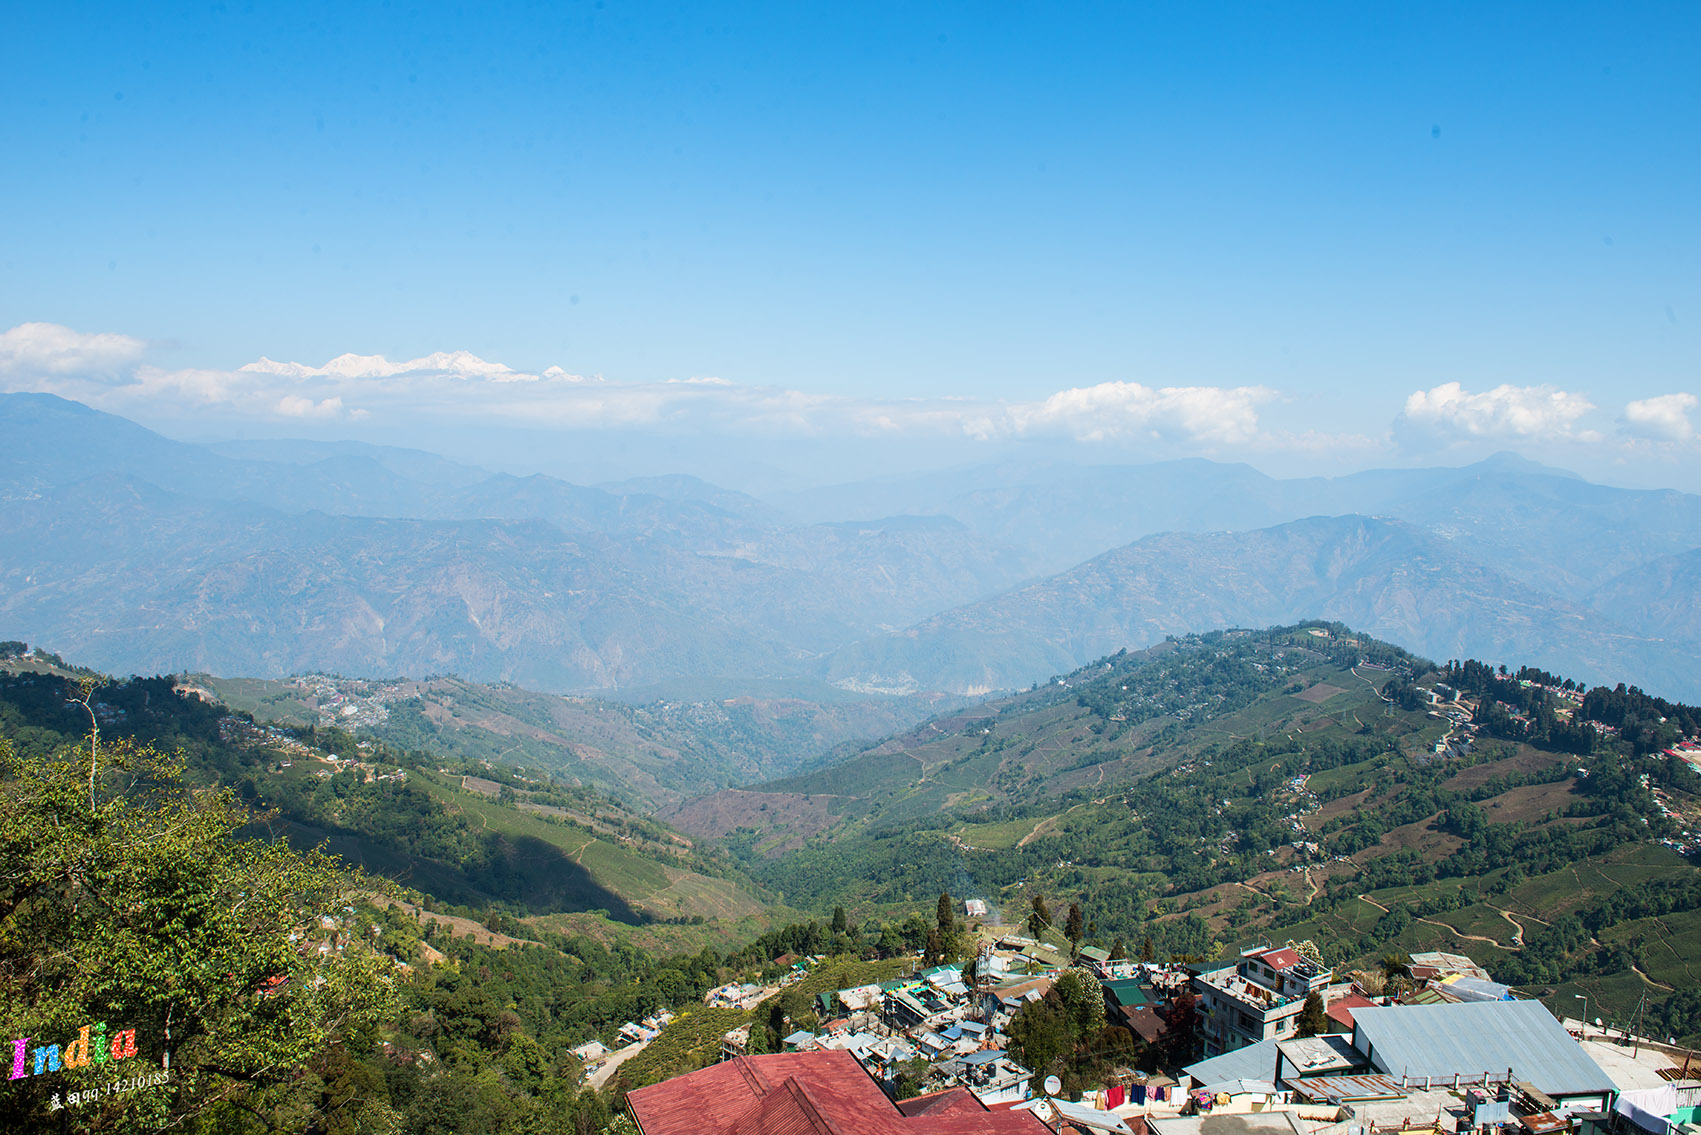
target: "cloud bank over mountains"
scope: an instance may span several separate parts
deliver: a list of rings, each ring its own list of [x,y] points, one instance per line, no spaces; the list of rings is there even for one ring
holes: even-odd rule
[[[1264,385],[1162,385],[1117,380],[1062,388],[1031,400],[928,397],[874,398],[741,384],[718,377],[696,376],[657,381],[612,381],[553,366],[534,374],[457,349],[405,360],[348,352],[319,365],[262,358],[230,370],[165,368],[148,360],[156,351],[144,340],[121,334],[85,332],[36,321],[0,333],[0,387],[10,391],[41,390],[130,415],[348,427],[365,422],[460,424],[566,431],[644,431],[666,435],[863,439],[988,443],[1037,441],[1226,458],[1318,455],[1377,457],[1447,452],[1483,444],[1560,447],[1583,462],[1662,454],[1669,460],[1694,454],[1697,437],[1689,417],[1698,399],[1684,390],[1624,402],[1615,418],[1589,394],[1542,385],[1503,384],[1474,392],[1455,380],[1412,392],[1383,422],[1293,421],[1290,395]]]
[[[90,334],[52,323],[27,322],[0,333],[0,379],[10,379],[15,376],[68,377],[98,380],[112,378],[133,368],[145,354],[148,343],[125,335],[108,333]]]
[[[1505,384],[1484,392],[1470,393],[1455,381],[1411,394],[1405,402],[1404,417],[1409,423],[1442,435],[1518,439],[1562,440],[1575,437],[1585,441],[1599,440],[1596,431],[1574,429],[1577,422],[1596,408],[1586,396],[1546,386],[1517,387]]]

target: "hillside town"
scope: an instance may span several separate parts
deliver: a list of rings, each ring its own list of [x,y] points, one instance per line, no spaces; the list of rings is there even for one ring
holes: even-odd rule
[[[781,1053],[754,1051],[750,1023],[725,1035],[715,1065],[628,1093],[629,1113],[643,1135],[753,1135],[758,1132],[1071,1133],[1078,1135],[1381,1135],[1386,1132],[1623,1135],[1697,1135],[1701,1130],[1701,1064],[1692,1054],[1580,1019],[1559,1020],[1539,1002],[1522,1000],[1466,955],[1418,952],[1403,961],[1397,981],[1331,971],[1306,942],[1249,949],[1227,964],[1186,964],[1117,959],[1091,947],[1070,953],[1036,938],[1006,934],[983,939],[972,962],[920,968],[908,977],[817,994],[813,1025],[783,1036]],[[1123,1051],[1137,1057],[1097,1082],[1063,1087],[1056,1075],[1042,1079],[1012,1056],[1017,1015],[1067,986],[1101,999],[1105,1026],[1129,1032]],[[749,1006],[772,992],[763,986],[735,985],[710,991],[712,1004]],[[819,957],[795,961],[781,985],[801,980]],[[628,1027],[635,1038],[657,1022]],[[1173,1067],[1151,1059],[1174,1053]]]

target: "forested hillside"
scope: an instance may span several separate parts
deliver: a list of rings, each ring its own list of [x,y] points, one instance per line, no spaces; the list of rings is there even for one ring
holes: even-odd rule
[[[1425,948],[1463,951],[1526,994],[1565,1008],[1574,992],[1619,1021],[1646,995],[1645,1027],[1701,1041],[1701,1009],[1693,975],[1701,939],[1701,780],[1671,749],[1701,729],[1701,711],[1627,687],[1585,687],[1560,675],[1463,659],[1439,666],[1335,623],[1193,635],[1114,655],[1010,697],[953,711],[808,773],[692,800],[666,814],[683,834],[595,789],[548,778],[529,751],[493,761],[396,746],[333,725],[276,726],[204,699],[173,678],[106,681],[41,651],[0,678],[0,737],[25,760],[75,754],[96,721],[104,739],[181,751],[191,783],[230,786],[235,804],[271,815],[243,835],[325,848],[370,874],[350,877],[335,933],[403,964],[394,1007],[357,1043],[335,1042],[311,1059],[312,1083],[289,1088],[290,1103],[414,1130],[471,1130],[547,1121],[561,1130],[598,1131],[622,1090],[710,1059],[721,1031],[748,1022],[770,1044],[770,1012],[702,1008],[704,990],[722,982],[777,976],[782,955],[833,954],[845,981],[940,950],[926,915],[941,892],[988,901],[990,922],[1041,924],[1081,910],[1074,939],[1121,954],[1205,960],[1252,942],[1311,939],[1330,963],[1374,984],[1386,958]],[[601,1094],[583,1089],[568,1048],[663,1007],[683,1015]]]
[[[253,810],[273,813],[268,826],[300,847],[325,845],[349,862],[451,902],[520,916],[546,915],[640,927],[718,923],[752,933],[760,929],[763,905],[727,874],[728,861],[597,791],[517,772],[511,766],[449,758],[418,749],[394,749],[336,728],[268,726],[184,692],[174,679],[161,677],[94,684],[88,701],[104,730],[185,754],[188,774],[196,783],[228,785]],[[78,742],[90,725],[75,682],[49,673],[0,673],[0,729],[24,755],[44,755]]]
[[[727,871],[728,861],[596,792],[521,775],[509,766],[455,760],[363,741],[338,728],[275,728],[201,699],[169,677],[110,680],[13,641],[0,646],[0,855],[7,867],[0,911],[8,932],[0,946],[1,1016],[24,1036],[75,1028],[87,1012],[121,1012],[137,1033],[147,1084],[93,1106],[74,1094],[88,1077],[45,1078],[7,1094],[0,1115],[22,1131],[68,1100],[81,1124],[128,1122],[198,1131],[302,1130],[458,1132],[522,1130],[578,1135],[602,1131],[618,1110],[622,1091],[696,1066],[728,1024],[754,1019],[750,1011],[704,1009],[703,992],[728,980],[776,980],[798,953],[842,954],[817,980],[908,968],[930,932],[925,919],[808,921],[768,930],[769,915]],[[105,964],[86,969],[88,989],[37,988],[54,961],[41,950],[85,951],[62,937],[113,904],[161,918],[104,946],[102,934],[83,935],[106,962],[121,961],[116,992]],[[604,1093],[583,1085],[580,1062],[567,1050],[667,1008],[683,1025],[647,1049]],[[105,888],[79,912],[42,900],[41,881],[63,882],[65,870]],[[138,950],[159,986],[145,1000],[125,991]],[[171,1000],[204,979],[194,1014]],[[263,896],[269,918],[234,917]],[[336,853],[291,857],[285,841]],[[174,1044],[173,1077],[159,1073],[165,1048]]]
[[[1701,712],[1624,687],[1589,689],[1541,670],[1505,670],[1468,659],[1440,667],[1331,623],[1190,636],[1138,654],[1118,654],[1012,698],[930,724],[829,769],[739,792],[736,810],[696,800],[672,816],[689,830],[718,835],[774,890],[799,907],[916,902],[944,887],[985,898],[1018,920],[1036,894],[1057,908],[1079,900],[1089,918],[1087,937],[1114,951],[1148,943],[1159,954],[1203,955],[1259,939],[1312,938],[1336,965],[1372,966],[1387,951],[1444,948],[1466,952],[1535,995],[1563,999],[1586,990],[1604,1009],[1626,1013],[1644,992],[1689,1024],[1690,966],[1701,965],[1701,887],[1694,857],[1701,828],[1701,781],[1685,762],[1662,751],[1701,727]]]

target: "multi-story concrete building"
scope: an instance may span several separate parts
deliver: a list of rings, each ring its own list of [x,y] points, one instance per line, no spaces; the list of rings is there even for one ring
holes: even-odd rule
[[[1331,983],[1333,971],[1306,960],[1291,948],[1260,948],[1244,953],[1236,965],[1201,973],[1192,982],[1198,1000],[1199,1030],[1207,1056],[1217,1055],[1267,1039],[1284,1039],[1297,1035],[1297,1019],[1310,992],[1321,992]]]

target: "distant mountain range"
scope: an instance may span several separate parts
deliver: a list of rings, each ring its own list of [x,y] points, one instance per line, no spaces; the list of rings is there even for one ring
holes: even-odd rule
[[[197,446],[173,442],[118,418],[43,394],[0,397],[0,539],[9,550],[0,570],[0,618],[12,632],[119,671],[201,670],[263,677],[316,669],[377,676],[454,672],[478,680],[510,680],[549,690],[607,689],[708,675],[742,679],[805,676],[814,658],[883,627],[902,625],[947,607],[995,593],[1031,573],[1025,561],[946,517],[908,517],[858,523],[798,524],[722,491],[652,493],[595,489],[547,478],[483,474],[415,453],[362,447]]]
[[[1075,568],[842,650],[830,660],[834,676],[858,687],[942,689],[975,692],[1009,689],[1122,649],[1209,627],[1258,626],[1313,617],[1343,621],[1430,658],[1534,658],[1550,670],[1596,682],[1631,672],[1653,688],[1691,696],[1699,689],[1691,648],[1629,630],[1606,615],[1509,578],[1465,554],[1466,541],[1449,541],[1406,522],[1350,516],[1313,518],[1249,532],[1157,535],[1099,556]],[[1661,585],[1665,576],[1623,582],[1633,594]]]
[[[270,676],[310,670],[373,676],[442,674],[581,693],[685,683],[726,696],[753,682],[795,683],[798,690],[985,692],[1028,685],[1114,650],[1226,624],[1260,625],[1306,617],[1338,618],[1431,657],[1514,657],[1589,681],[1626,679],[1689,701],[1701,695],[1690,660],[1701,643],[1701,496],[1610,488],[1507,456],[1459,469],[1380,470],[1334,479],[1275,480],[1247,466],[1188,460],[1143,466],[1000,466],[760,500],[680,475],[585,487],[543,476],[495,475],[421,452],[349,443],[263,442],[188,445],[51,395],[0,395],[0,630],[121,672],[179,670]]]

